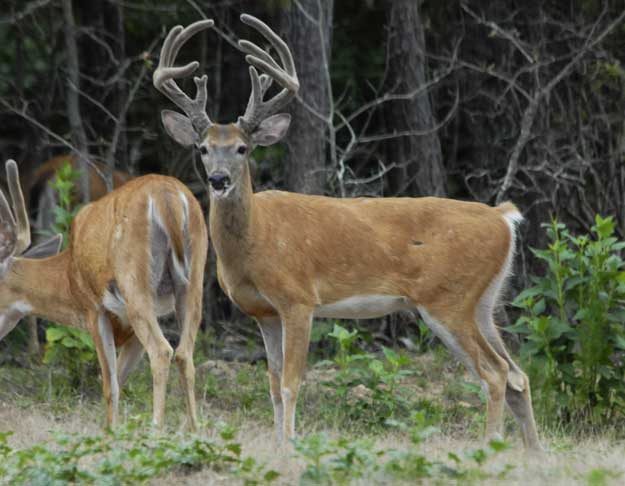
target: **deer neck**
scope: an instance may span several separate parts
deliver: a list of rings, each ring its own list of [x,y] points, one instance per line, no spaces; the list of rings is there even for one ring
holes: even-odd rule
[[[209,221],[211,237],[218,258],[226,265],[237,262],[249,251],[252,241],[251,235],[254,221],[253,202],[253,190],[249,168],[246,164],[240,181],[228,197],[222,198],[211,197],[210,208],[210,221]]]
[[[16,258],[9,271],[10,286],[15,295],[23,297],[23,301],[32,309],[27,313],[65,325],[76,327],[83,327],[83,312],[78,305],[72,294],[69,280],[70,254],[67,250],[55,256],[42,259]]]

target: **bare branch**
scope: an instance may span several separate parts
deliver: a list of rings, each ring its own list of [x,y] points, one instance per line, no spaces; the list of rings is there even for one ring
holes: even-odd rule
[[[519,158],[521,153],[529,140],[531,134],[531,130],[540,104],[544,97],[548,97],[551,91],[564,77],[568,75],[577,64],[587,53],[590,49],[598,44],[610,33],[618,26],[622,23],[625,18],[625,10],[617,17],[598,35],[593,39],[588,39],[584,46],[580,49],[575,57],[561,69],[559,73],[550,80],[547,85],[537,90],[524,112],[520,133],[509,160],[506,174],[496,197],[496,202],[501,203],[505,198],[507,193],[518,170]],[[596,21],[591,33],[595,31],[596,27],[603,16],[603,13]]]
[[[24,18],[30,15],[36,10],[43,7],[48,5],[52,0],[36,0],[27,4],[25,8],[19,12],[13,15],[9,16],[0,17],[0,25],[5,24],[14,24],[18,22]]]
[[[493,21],[487,21],[482,17],[480,17],[469,8],[466,4],[462,3],[461,5],[462,9],[466,12],[480,24],[488,27],[492,29],[492,31],[501,37],[506,39],[512,43],[530,63],[534,63],[536,61],[521,44],[520,40],[516,38],[514,34],[507,31],[502,28]]]

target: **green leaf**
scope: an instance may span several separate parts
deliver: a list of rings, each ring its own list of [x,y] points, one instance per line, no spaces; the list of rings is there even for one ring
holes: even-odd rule
[[[51,327],[46,328],[46,342],[53,342],[58,341],[68,335],[65,329],[61,327]]]
[[[600,239],[607,238],[614,233],[615,225],[613,218],[610,216],[606,218],[602,218],[598,213],[595,218],[595,226],[591,229],[598,235]]]
[[[66,347],[71,348],[75,348],[79,346],[79,342],[75,339],[73,337],[67,336],[62,339],[61,344]]]
[[[264,481],[269,483],[275,481],[280,475],[277,471],[273,470],[268,470],[263,477]]]

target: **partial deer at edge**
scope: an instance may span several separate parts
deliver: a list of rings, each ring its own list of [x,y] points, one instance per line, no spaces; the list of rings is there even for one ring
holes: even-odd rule
[[[166,389],[173,349],[164,337],[157,320],[159,316],[175,312],[182,334],[175,354],[185,394],[190,428],[197,429],[194,381],[193,349],[201,318],[202,286],[208,241],[204,217],[199,204],[190,191],[175,178],[153,175],[136,178],[97,201],[84,206],[76,216],[72,225],[68,249],[60,253],[60,234],[30,250],[30,229],[16,163],[10,160],[6,166],[12,209],[0,190],[0,339],[10,332],[22,317],[32,315],[89,331],[94,341],[101,370],[107,410],[107,425],[117,424],[119,390],[146,350],[149,358],[153,380],[153,423],[158,426],[163,426]]]
[[[220,286],[237,306],[258,321],[266,347],[277,440],[293,437],[297,396],[304,373],[313,318],[375,318],[399,310],[418,311],[432,330],[479,379],[487,395],[486,437],[498,437],[502,434],[504,402],[508,404],[520,425],[525,447],[540,449],[532,410],[529,380],[509,356],[494,323],[493,311],[513,264],[516,224],[522,217],[519,210],[509,202],[494,208],[483,204],[438,198],[372,198],[340,199],[274,191],[253,193],[248,160],[254,147],[274,144],[284,136],[290,123],[289,114],[275,114],[297,95],[299,85],[293,59],[288,47],[264,22],[245,14],[240,20],[259,31],[277,52],[281,66],[266,51],[246,40],[238,42],[250,65],[251,94],[245,113],[236,123],[224,124],[212,123],[206,112],[206,76],[194,78],[198,94],[192,100],[177,87],[175,79],[192,74],[199,67],[197,62],[174,68],[175,58],[183,44],[195,33],[214,24],[210,20],[173,28],[164,42],[158,67],[154,74],[154,85],[185,112],[186,116],[165,109],[161,118],[168,133],[182,146],[198,148],[210,182],[210,235],[216,251]],[[282,87],[280,92],[265,102],[264,96],[273,80]]]

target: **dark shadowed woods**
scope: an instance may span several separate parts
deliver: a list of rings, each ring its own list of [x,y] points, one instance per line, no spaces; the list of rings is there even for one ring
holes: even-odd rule
[[[209,114],[219,122],[232,121],[243,112],[249,93],[249,79],[243,55],[236,49],[236,39],[252,34],[238,19],[242,11],[256,15],[280,31],[293,51],[302,87],[297,102],[288,107],[294,121],[284,144],[256,151],[255,188],[272,188],[339,196],[445,196],[494,204],[511,198],[526,215],[516,288],[525,285],[528,273],[537,266],[527,247],[545,245],[541,224],[555,215],[576,231],[588,232],[597,213],[615,217],[619,237],[625,233],[625,4],[621,1],[577,0],[564,1],[444,2],[405,0],[194,0],[152,1],[1,0],[0,15],[0,156],[16,158],[26,179],[44,162],[57,155],[74,154],[83,173],[77,184],[82,201],[91,199],[89,172],[94,170],[109,189],[114,169],[137,175],[154,171],[179,177],[206,204],[205,190],[197,175],[196,154],[179,148],[165,133],[160,122],[160,109],[173,107],[152,87],[151,77],[165,32],[174,24],[187,24],[203,17],[215,19],[217,28],[192,39],[179,62],[198,59],[209,78]],[[240,316],[218,292],[213,268],[207,281],[206,324],[221,329],[219,322]]]

